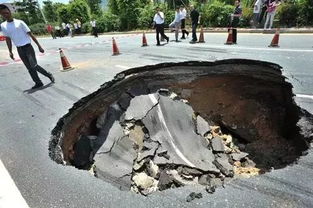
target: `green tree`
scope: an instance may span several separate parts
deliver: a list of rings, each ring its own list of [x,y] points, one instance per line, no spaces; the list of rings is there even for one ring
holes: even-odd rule
[[[19,14],[15,15],[20,17],[24,17],[26,18],[22,18],[29,24],[44,23],[44,19],[40,11],[38,2],[36,1],[38,0],[23,0],[15,3],[18,8],[17,12],[21,14]]]
[[[86,22],[90,20],[90,9],[86,1],[84,0],[73,0],[68,6],[68,10],[70,14],[70,16],[69,20],[73,20],[72,21],[76,19],[80,19],[82,23]]]
[[[90,9],[91,13],[91,14],[100,16],[102,12],[100,5],[101,4],[101,0],[86,0],[87,3]]]
[[[44,3],[43,10],[45,16],[48,22],[54,22],[58,21],[57,7],[55,3],[54,3],[50,0],[42,2]]]
[[[58,19],[59,22],[68,22],[70,20],[71,16],[70,12],[69,11],[69,5],[63,5],[61,6],[57,9]]]

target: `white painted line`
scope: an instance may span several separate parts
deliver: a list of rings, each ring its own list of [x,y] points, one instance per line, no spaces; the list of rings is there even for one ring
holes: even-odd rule
[[[157,105],[157,110],[158,116],[160,120],[160,121],[167,133],[168,133],[169,137],[168,137],[171,144],[173,148],[176,153],[185,163],[191,167],[196,167],[193,163],[188,160],[175,144],[173,140],[174,140],[172,135],[167,126],[164,118],[162,110],[160,106],[161,105]],[[152,93],[151,95],[150,93],[149,97],[152,102],[156,104],[157,104],[158,101],[157,100]]]
[[[130,69],[132,67],[121,65],[116,65],[114,66],[122,69]]]
[[[234,45],[220,45],[212,44],[210,45],[197,45],[197,47],[210,48],[212,49],[217,48],[236,50],[240,50],[244,49],[246,50],[263,51],[269,51],[276,52],[274,51],[281,52],[300,52],[313,53],[313,50],[309,49],[289,49],[279,48],[263,47],[265,48],[257,47],[249,47]]]
[[[296,97],[305,98],[312,99],[313,101],[313,95],[297,94],[296,93]]]
[[[0,161],[0,208],[29,208],[29,207],[19,191],[11,177],[5,167],[1,160]]]

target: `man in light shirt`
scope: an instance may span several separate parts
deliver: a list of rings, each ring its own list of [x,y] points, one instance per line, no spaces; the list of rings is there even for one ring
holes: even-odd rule
[[[18,53],[21,59],[28,70],[31,77],[35,84],[32,88],[33,89],[39,88],[43,86],[43,84],[39,77],[37,72],[38,72],[50,79],[51,82],[54,82],[54,78],[51,73],[48,72],[40,66],[37,63],[35,52],[31,44],[31,38],[36,44],[40,52],[44,54],[44,50],[39,43],[36,38],[31,32],[28,26],[21,20],[13,19],[11,12],[7,6],[0,4],[0,14],[6,21],[1,24],[1,29],[3,33],[6,38],[6,42],[8,47],[9,53],[10,58],[14,60],[14,56],[12,50],[12,40],[17,48]]]
[[[96,25],[96,20],[92,20],[91,22],[90,20],[90,23],[92,27],[92,33],[97,39],[98,35]]]
[[[156,13],[153,20],[154,21],[154,25],[156,30],[156,34],[157,46],[161,46],[159,36],[161,33],[161,37],[162,37],[167,40],[168,43],[169,41],[169,37],[167,37],[164,33],[164,13],[162,12],[161,11],[159,7],[156,8]]]
[[[181,18],[181,23],[182,35],[181,39],[186,39],[185,35],[185,33],[188,37],[189,33],[185,28],[185,22],[187,14],[187,12],[185,8],[183,7],[185,6],[181,6],[180,8]]]
[[[176,7],[175,15],[175,19],[174,20],[169,26],[170,28],[175,30],[175,41],[178,42],[182,42],[178,40],[180,26],[181,24],[181,15],[179,7]]]
[[[253,25],[254,23],[253,27],[256,28],[258,25],[258,23],[262,7],[262,0],[256,0],[254,5],[253,16]]]

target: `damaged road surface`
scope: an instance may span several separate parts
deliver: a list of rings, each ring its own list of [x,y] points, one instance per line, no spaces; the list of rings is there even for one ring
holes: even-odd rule
[[[283,168],[295,162],[307,149],[312,138],[312,116],[297,106],[293,100],[292,87],[285,79],[279,66],[271,63],[248,60],[226,60],[214,62],[191,62],[162,64],[131,69],[119,74],[110,82],[106,83],[97,91],[79,101],[58,123],[52,133],[50,144],[50,157],[56,162],[91,171],[95,176],[116,186],[123,190],[130,190],[145,195],[171,188],[189,185],[202,185],[208,193],[213,193],[215,189],[234,177],[250,177],[265,173],[273,169]]]

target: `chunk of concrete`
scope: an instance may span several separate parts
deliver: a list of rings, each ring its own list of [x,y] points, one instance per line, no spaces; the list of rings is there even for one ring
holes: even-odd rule
[[[233,177],[234,173],[234,171],[233,167],[230,163],[229,161],[229,157],[226,154],[220,153],[218,155],[217,153],[216,160],[215,159],[214,163],[218,169],[220,169],[221,172],[226,176]]]
[[[211,138],[211,143],[213,151],[216,152],[224,152],[225,150],[225,148],[221,138],[217,136],[215,136],[212,140]]]
[[[239,161],[249,155],[249,154],[244,152],[241,152],[237,153],[232,153],[231,156],[234,161]]]
[[[207,133],[211,131],[211,129],[207,121],[200,116],[198,114],[196,121],[196,127],[197,133],[201,135],[201,136],[205,136]]]
[[[201,137],[191,130],[194,126],[192,116],[194,112],[190,106],[180,101],[175,101],[168,97],[160,95],[159,104],[154,107],[142,120],[142,121],[149,132],[151,139],[160,143],[162,148],[166,150],[169,157],[169,159],[162,158],[166,163],[170,163],[184,165],[191,167],[196,167],[204,171],[220,172],[213,164],[215,158],[211,150],[207,149],[207,143],[205,139]],[[155,160],[153,161],[157,164],[161,164]],[[151,96],[149,96],[150,100]],[[198,150],[200,151],[193,151]]]
[[[151,94],[147,95],[142,95],[134,97],[130,102],[130,104],[126,111],[125,116],[125,120],[139,120],[143,119],[152,108],[157,104],[158,104],[158,98],[159,100],[158,94]]]

